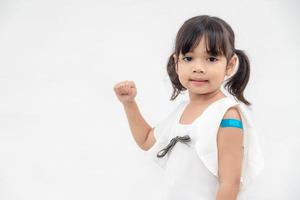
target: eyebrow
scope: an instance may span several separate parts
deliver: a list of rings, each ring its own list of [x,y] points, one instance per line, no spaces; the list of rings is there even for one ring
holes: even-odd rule
[[[188,51],[190,52],[186,52],[189,53],[194,53],[194,51]],[[203,54],[208,54],[206,51],[204,52],[201,53]]]
[[[205,50],[205,52],[202,52],[202,54],[207,55],[214,55],[209,53],[208,54]],[[194,51],[190,51],[186,53],[186,54],[190,53],[190,54],[194,54]],[[184,55],[185,55],[185,54],[184,54]]]

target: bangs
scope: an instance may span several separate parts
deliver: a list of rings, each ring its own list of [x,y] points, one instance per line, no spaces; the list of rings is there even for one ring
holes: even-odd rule
[[[210,55],[216,56],[220,56],[225,55],[229,46],[229,41],[226,41],[225,38],[229,38],[225,36],[227,33],[225,28],[218,23],[214,21],[209,22],[202,21],[198,22],[193,22],[184,24],[178,34],[177,39],[177,47],[175,47],[175,51],[177,55],[181,54],[185,55],[185,54],[194,50],[197,46],[201,40],[204,35],[206,47],[206,52]]]

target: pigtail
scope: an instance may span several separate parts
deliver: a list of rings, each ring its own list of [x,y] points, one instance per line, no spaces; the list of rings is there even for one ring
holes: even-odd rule
[[[227,90],[239,100],[247,105],[251,105],[251,103],[245,99],[244,95],[243,93],[249,80],[250,74],[250,63],[247,55],[241,50],[239,50],[235,49],[234,51],[238,57],[239,62],[239,66],[237,71],[234,75],[234,76],[230,78],[228,82],[226,82],[225,87]]]
[[[170,80],[172,84],[173,92],[171,97],[170,100],[173,100],[180,94],[181,90],[185,90],[185,89],[181,84],[179,80],[179,78],[176,72],[176,62],[174,61],[173,54],[171,54],[167,63],[167,72],[169,76]]]

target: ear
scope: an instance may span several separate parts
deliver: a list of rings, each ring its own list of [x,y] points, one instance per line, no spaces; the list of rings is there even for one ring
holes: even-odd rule
[[[178,74],[178,64],[176,64],[177,57],[175,53],[174,52],[173,57],[175,65],[175,69],[177,74]]]
[[[236,54],[234,54],[230,60],[230,61],[226,68],[226,76],[231,76],[235,69],[237,62],[238,58]]]

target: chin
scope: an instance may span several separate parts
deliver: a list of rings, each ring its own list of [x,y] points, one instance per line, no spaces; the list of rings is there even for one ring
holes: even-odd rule
[[[205,89],[203,88],[190,88],[192,87],[188,88],[189,91],[193,93],[204,94],[209,93],[209,89],[208,91],[205,87]]]

